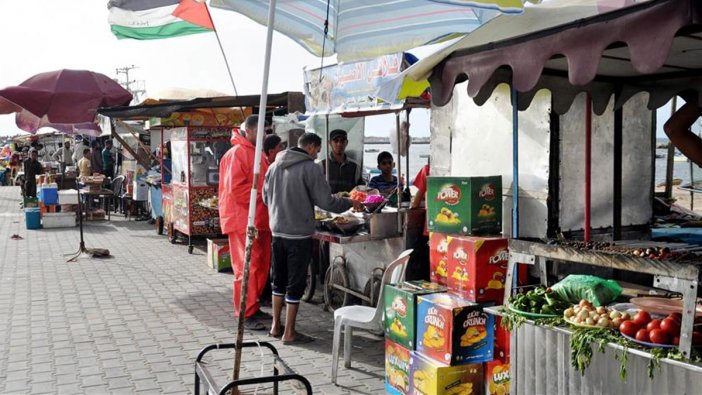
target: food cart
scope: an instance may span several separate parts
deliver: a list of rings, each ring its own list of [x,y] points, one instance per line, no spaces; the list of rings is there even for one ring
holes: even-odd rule
[[[329,245],[328,257],[323,254],[311,265],[305,299],[309,300],[313,296],[318,276],[323,285],[325,305],[331,310],[350,304],[354,298],[373,306],[377,303],[384,265],[394,260],[403,250],[410,248],[423,232],[424,218],[423,210],[411,210],[398,204],[395,208],[381,208],[377,211],[354,215],[349,228],[332,225],[316,232],[314,238]],[[327,66],[320,69],[305,70],[305,89],[307,114],[312,116],[307,127],[321,133],[324,157],[328,159],[329,131],[340,127],[348,132],[350,142],[345,153],[363,166],[363,117],[388,113],[396,114],[398,135],[400,131],[399,113],[415,108],[429,108],[428,96],[421,96],[429,86],[427,82],[413,83],[403,91],[403,96],[390,100],[383,100],[378,97],[378,90],[409,66],[404,53],[397,53],[366,61]],[[398,156],[396,161],[398,178],[402,173],[402,162]]]
[[[153,190],[160,186],[162,219],[156,218],[159,229],[166,229],[170,241],[175,244],[179,237],[187,237],[189,253],[193,251],[193,237],[207,236],[212,237],[221,234],[217,204],[217,189],[219,177],[219,160],[230,147],[232,128],[237,126],[249,115],[257,111],[259,95],[229,96],[180,100],[160,100],[148,99],[141,105],[98,109],[100,114],[118,120],[137,120],[148,121],[144,129],[151,131],[151,141],[159,141],[160,181],[153,175],[147,178]],[[268,95],[268,106],[273,114],[285,114],[289,112],[304,111],[303,96],[299,91]],[[152,191],[152,195],[158,195],[158,191]],[[152,203],[152,209],[160,207]]]
[[[689,0],[651,1],[611,9],[569,6],[567,1],[553,1],[543,7],[528,8],[520,18],[499,17],[444,52],[452,54],[437,64],[431,78],[434,103],[457,113],[455,106],[469,94],[478,104],[493,108],[493,119],[510,119],[510,107],[515,131],[500,139],[499,132],[487,129],[493,152],[512,150],[512,175],[506,184],[513,186],[505,205],[513,207],[511,226],[504,233],[512,235],[507,283],[512,281],[516,262],[529,264],[542,284],[550,285],[559,271],[590,272],[632,281],[637,276],[648,275],[648,285],[682,295],[679,361],[668,349],[640,347],[639,343],[604,343],[602,354],[594,350],[589,368],[582,372],[573,369],[570,341],[577,331],[571,327],[547,327],[529,319],[511,334],[511,384],[513,393],[691,393],[699,391],[702,366],[690,361],[700,259],[698,246],[649,242],[652,207],[656,115],[648,110],[658,108],[679,92],[694,90],[699,94],[702,63],[694,53],[699,50],[701,10],[697,2]],[[469,173],[460,167],[458,156],[467,154],[463,149],[447,158],[433,155],[432,174]],[[457,145],[453,135],[432,135],[432,150]],[[666,249],[664,258],[640,254],[641,247]],[[620,378],[620,365],[627,364],[625,381]],[[497,314],[505,314],[501,307],[488,309]],[[511,92],[497,86],[503,83],[511,85]],[[651,363],[653,378],[645,377]],[[455,84],[468,78],[467,86]],[[506,297],[514,291],[506,287]]]

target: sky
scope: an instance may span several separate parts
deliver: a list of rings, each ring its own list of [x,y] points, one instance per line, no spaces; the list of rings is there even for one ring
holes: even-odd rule
[[[17,85],[37,73],[61,69],[85,69],[102,73],[112,78],[117,78],[116,69],[136,65],[129,75],[129,80],[143,80],[147,98],[169,88],[207,89],[233,96],[234,92],[215,33],[207,33],[160,40],[119,40],[111,33],[108,21],[107,0],[23,0],[19,1],[1,0],[0,5],[0,36],[3,40],[0,68],[0,88]],[[266,28],[237,13],[219,9],[210,9],[239,94],[259,94],[261,90],[265,48]],[[281,34],[274,33],[268,92],[303,91],[303,67],[319,67],[321,60]],[[366,123],[366,135],[385,136],[394,128],[394,116],[368,116]],[[429,136],[428,110],[412,111],[412,136]],[[0,115],[0,135],[12,135],[22,132],[15,126],[14,115]],[[326,58],[325,64],[334,63],[334,58]]]

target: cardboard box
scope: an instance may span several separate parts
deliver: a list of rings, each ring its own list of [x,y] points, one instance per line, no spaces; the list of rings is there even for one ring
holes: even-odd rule
[[[429,231],[451,234],[474,235],[500,235],[502,230],[502,183],[501,176],[494,176],[490,177],[427,177],[427,219]]]
[[[385,333],[386,337],[396,343],[413,351],[416,346],[416,312],[417,296],[437,292],[444,292],[446,288],[440,285],[421,280],[402,283],[402,285],[385,285],[384,296],[385,320],[384,318]]]
[[[410,394],[410,350],[389,340],[385,340],[385,388],[387,393],[397,395],[406,395]]]
[[[507,239],[499,237],[493,238],[462,236],[451,237],[448,247],[448,291],[474,302],[494,302],[501,304],[504,297],[504,284],[509,257]]]
[[[207,262],[208,266],[219,271],[231,270],[231,257],[228,239],[207,239]]]
[[[472,364],[456,366],[449,366],[438,363],[426,357],[415,351],[410,353],[410,367],[411,393],[421,395],[460,395],[483,394],[483,364]]]
[[[494,359],[500,359],[505,360],[509,358],[510,354],[510,331],[502,327],[501,322],[503,317],[495,316],[495,338]]]
[[[487,362],[484,364],[485,384],[485,394],[490,395],[508,395],[510,392],[510,364],[509,360],[494,359],[493,361]]]
[[[448,245],[452,237],[446,234],[434,232],[429,235],[430,245],[430,280],[435,283],[443,285],[447,285],[448,265]]]
[[[428,357],[445,364],[455,365],[479,363],[493,360],[494,344],[494,316],[483,311],[482,306],[457,296],[445,292],[419,296],[417,310],[418,317],[417,324],[417,351]]]

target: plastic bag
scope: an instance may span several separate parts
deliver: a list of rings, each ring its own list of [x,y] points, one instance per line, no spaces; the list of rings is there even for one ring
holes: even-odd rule
[[[583,299],[590,301],[595,307],[606,305],[615,300],[623,291],[622,287],[614,280],[607,280],[596,276],[588,275],[573,275],[568,276],[550,288],[555,292],[564,300],[574,304],[578,303]]]

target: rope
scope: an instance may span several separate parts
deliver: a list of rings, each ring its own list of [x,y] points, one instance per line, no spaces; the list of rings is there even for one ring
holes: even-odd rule
[[[329,19],[330,1],[332,0],[327,0],[326,15],[324,23],[324,35],[322,45],[321,62],[320,67],[319,78],[319,82],[321,82],[322,78],[322,71],[324,63],[325,50],[325,46],[329,28]]]

